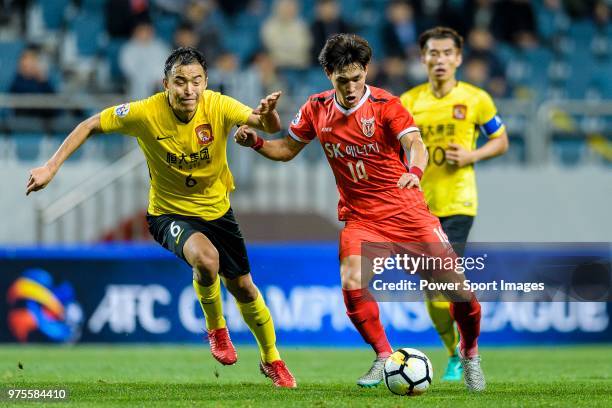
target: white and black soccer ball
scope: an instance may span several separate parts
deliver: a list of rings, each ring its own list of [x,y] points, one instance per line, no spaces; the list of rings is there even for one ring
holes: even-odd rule
[[[425,392],[431,384],[433,375],[433,368],[431,362],[427,356],[419,350],[411,348],[403,348],[396,351],[388,357],[385,363],[384,370],[384,378],[386,386],[392,393],[403,396],[410,396],[419,395]]]

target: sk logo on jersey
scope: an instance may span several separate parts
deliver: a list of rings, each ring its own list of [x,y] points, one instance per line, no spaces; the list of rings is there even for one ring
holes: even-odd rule
[[[453,117],[454,119],[463,120],[466,118],[467,114],[467,106],[465,105],[454,105],[453,108]]]
[[[375,131],[375,117],[373,117],[368,119],[364,118],[360,119],[363,134],[367,137],[370,138],[374,135]]]
[[[199,145],[206,146],[212,143],[214,139],[212,132],[212,128],[211,128],[210,124],[203,124],[196,127],[195,131],[197,139]]]

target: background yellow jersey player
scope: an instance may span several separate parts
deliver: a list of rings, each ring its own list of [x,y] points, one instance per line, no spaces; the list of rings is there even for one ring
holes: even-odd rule
[[[272,93],[262,100],[256,111],[227,96],[207,90],[207,66],[202,53],[192,48],[178,48],[166,59],[163,82],[165,90],[146,99],[109,108],[79,124],[45,165],[31,170],[26,193],[42,189],[52,180],[62,164],[91,134],[117,132],[136,137],[148,163],[151,180],[147,221],[153,237],[163,246],[187,262],[193,269],[193,285],[206,319],[206,326],[212,354],[221,364],[230,365],[237,361],[237,355],[230,339],[222,309],[219,274],[223,278],[228,291],[234,296],[241,314],[257,340],[261,356],[260,370],[278,387],[296,387],[296,382],[279,355],[272,318],[262,296],[252,280],[244,240],[230,206],[229,193],[234,187],[226,156],[227,135],[233,126],[246,124],[270,133],[280,131],[280,120],[275,108],[280,92]]]
[[[474,164],[479,161],[503,154],[508,148],[508,139],[504,125],[497,113],[493,100],[486,91],[456,79],[456,70],[461,65],[463,40],[455,30],[444,27],[436,27],[423,33],[419,38],[422,62],[428,71],[428,82],[405,92],[401,97],[402,104],[412,113],[429,153],[429,162],[422,179],[421,184],[431,212],[439,217],[443,228],[458,255],[462,255],[478,206]],[[461,380],[461,367],[457,353],[458,333],[450,313],[448,302],[435,302],[427,299],[427,308],[437,331],[449,353],[450,358],[443,380]],[[476,149],[476,141],[481,131],[489,140],[482,146]]]

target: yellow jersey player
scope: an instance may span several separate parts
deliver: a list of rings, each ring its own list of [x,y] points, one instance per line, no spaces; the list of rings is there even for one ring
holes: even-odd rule
[[[462,255],[478,206],[474,164],[479,161],[503,154],[508,148],[508,139],[504,125],[497,113],[493,100],[486,91],[456,79],[456,71],[462,61],[463,38],[455,31],[445,27],[436,27],[423,33],[419,39],[421,61],[427,69],[428,81],[404,93],[401,97],[402,104],[413,114],[429,153],[429,164],[424,173],[421,183],[431,213],[439,217],[443,229],[458,255]],[[447,302],[433,302],[431,298],[426,301],[428,311],[436,329],[449,353],[450,358],[443,380],[461,380],[462,372],[457,347],[459,336]],[[481,147],[476,149],[476,141],[479,135],[479,129],[490,139]]]
[[[237,361],[237,354],[230,339],[223,314],[220,292],[220,274],[229,292],[234,296],[241,314],[257,340],[261,355],[260,370],[278,387],[296,387],[296,382],[279,355],[272,318],[261,294],[252,281],[245,243],[229,203],[229,194],[234,188],[232,176],[228,166],[226,150],[228,132],[233,126],[246,124],[271,133],[280,130],[280,120],[275,108],[280,92],[273,93],[262,99],[256,111],[229,97],[207,89],[207,66],[202,54],[193,48],[178,48],[166,59],[163,82],[165,90],[146,99],[109,108],[80,123],[70,134],[50,160],[44,165],[30,171],[26,194],[44,188],[53,178],[62,164],[91,134],[119,132],[135,137],[146,158],[150,173],[150,189],[147,221],[151,232],[156,241],[185,261],[193,268],[193,286],[205,316],[207,333],[212,354],[221,364],[230,365]]]

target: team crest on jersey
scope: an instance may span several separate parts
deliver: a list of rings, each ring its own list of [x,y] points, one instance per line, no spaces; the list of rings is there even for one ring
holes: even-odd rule
[[[195,127],[195,132],[197,139],[199,145],[206,146],[212,143],[214,139],[212,131],[210,124],[203,124]]]
[[[454,105],[453,108],[453,117],[454,119],[463,120],[466,118],[467,114],[467,107],[468,106],[459,104],[460,105]]]
[[[125,117],[128,113],[130,108],[129,103],[125,103],[125,104],[118,105],[115,109],[115,112],[116,116],[121,117]]]
[[[365,118],[361,118],[360,120],[363,134],[367,137],[370,138],[374,135],[375,131],[375,117],[372,117],[367,119]]]

